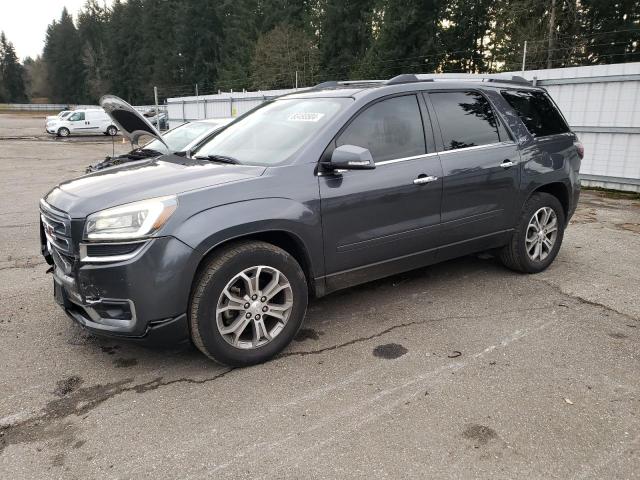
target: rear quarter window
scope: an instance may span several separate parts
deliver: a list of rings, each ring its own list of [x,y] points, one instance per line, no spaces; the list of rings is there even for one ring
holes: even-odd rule
[[[544,92],[536,91],[502,91],[502,95],[509,104],[515,111],[533,137],[537,138],[570,132],[569,128],[562,116],[548,96]]]
[[[432,103],[439,123],[445,150],[451,150],[493,144],[501,141],[498,121],[488,101],[478,92],[453,91],[451,92],[441,92],[429,94]],[[506,133],[503,129],[504,140],[508,139]]]

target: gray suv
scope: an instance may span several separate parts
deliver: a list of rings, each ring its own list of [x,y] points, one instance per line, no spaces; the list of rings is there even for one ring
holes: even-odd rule
[[[53,268],[55,298],[71,318],[95,334],[168,342],[189,339],[206,355],[223,364],[241,366],[263,362],[284,350],[301,326],[309,298],[415,268],[480,251],[494,250],[508,268],[532,274],[546,269],[558,254],[569,218],[575,210],[579,194],[578,173],[584,149],[547,93],[516,76],[471,77],[456,80],[435,75],[402,75],[387,81],[328,82],[263,104],[233,122],[185,155],[167,155],[90,174],[58,185],[40,201],[42,253]],[[107,109],[120,129],[134,138],[145,132],[160,136],[143,117],[111,98]]]

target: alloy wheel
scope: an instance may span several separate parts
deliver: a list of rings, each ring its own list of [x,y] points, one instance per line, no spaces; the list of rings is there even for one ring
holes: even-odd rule
[[[237,274],[227,283],[218,300],[216,308],[216,321],[218,330],[224,339],[231,345],[240,349],[254,349],[262,346],[272,341],[276,336],[282,332],[290,317],[293,305],[293,290],[288,280],[284,274],[275,268],[263,265],[248,268]]]
[[[542,207],[535,212],[531,218],[527,227],[525,241],[526,250],[528,255],[531,260],[540,262],[545,260],[551,252],[556,242],[558,231],[558,220],[555,211],[549,207]]]

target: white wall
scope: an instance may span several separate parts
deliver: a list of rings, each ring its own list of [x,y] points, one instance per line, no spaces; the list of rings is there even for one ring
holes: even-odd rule
[[[253,92],[224,92],[219,94],[173,98],[167,99],[167,104],[169,123],[172,128],[184,122],[207,118],[221,118],[234,117],[243,114],[267,100],[274,97],[295,91],[295,89],[284,89]]]

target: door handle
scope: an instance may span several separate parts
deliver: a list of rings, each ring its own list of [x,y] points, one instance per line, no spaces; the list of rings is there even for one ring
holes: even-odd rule
[[[424,175],[426,176],[420,176],[417,178],[413,180],[413,184],[418,185],[430,183],[438,180],[438,176],[428,176]]]
[[[505,160],[499,165],[503,168],[509,168],[515,165],[516,164],[509,160]]]

